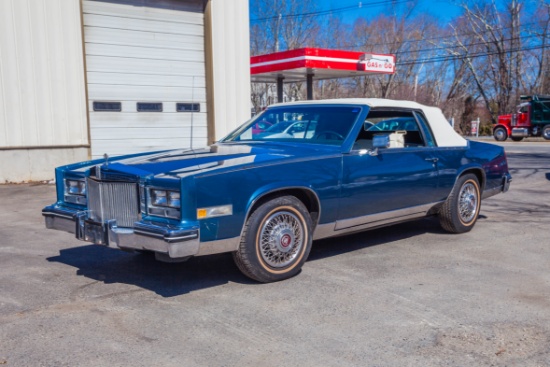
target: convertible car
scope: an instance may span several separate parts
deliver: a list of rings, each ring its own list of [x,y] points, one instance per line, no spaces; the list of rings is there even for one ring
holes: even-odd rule
[[[454,234],[472,230],[479,215],[481,200],[508,190],[511,180],[503,148],[490,144],[465,140],[453,130],[439,109],[412,102],[377,99],[345,99],[341,100],[309,101],[273,105],[210,147],[196,150],[183,149],[108,158],[56,168],[57,202],[42,211],[47,228],[67,231],[84,241],[130,251],[152,251],[160,261],[182,261],[194,256],[231,252],[238,267],[245,275],[259,282],[279,281],[297,275],[309,255],[313,240],[356,232],[429,216],[438,216],[443,229]],[[301,122],[299,134],[267,135],[254,126],[267,113],[274,125]]]

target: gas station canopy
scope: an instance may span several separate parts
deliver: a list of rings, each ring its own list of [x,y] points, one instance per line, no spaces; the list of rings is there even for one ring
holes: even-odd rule
[[[395,70],[395,55],[374,54],[362,52],[335,50],[315,48],[302,48],[251,57],[251,81],[256,82],[275,82],[279,78],[284,78],[284,82],[297,82],[306,80],[307,75],[313,75],[314,80],[351,77],[365,75],[373,73],[393,74]]]
[[[379,54],[351,51],[335,50],[315,48],[296,49],[251,57],[251,82],[277,83],[278,100],[282,102],[282,87],[283,83],[307,81],[307,93],[308,99],[313,99],[312,92],[312,80],[318,80],[359,76],[371,74],[393,74],[395,70],[395,55]]]

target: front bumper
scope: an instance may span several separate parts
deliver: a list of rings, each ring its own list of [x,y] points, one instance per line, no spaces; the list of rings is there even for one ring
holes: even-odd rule
[[[134,223],[134,228],[117,227],[116,220],[110,220],[105,223],[100,223],[89,220],[87,211],[80,211],[66,208],[55,205],[51,205],[43,209],[42,213],[45,218],[46,228],[65,231],[74,234],[77,239],[114,248],[129,250],[147,250],[168,255],[172,259],[179,259],[197,255],[200,248],[199,226],[182,229],[174,226],[141,221]]]

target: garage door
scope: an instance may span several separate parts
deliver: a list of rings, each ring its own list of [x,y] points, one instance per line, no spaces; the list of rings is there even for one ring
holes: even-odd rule
[[[143,0],[95,1],[87,0],[83,2],[84,29],[92,153],[93,158],[101,157],[105,152],[111,156],[145,151],[204,146],[207,142],[204,42],[204,16],[202,12],[202,1],[188,1],[166,0],[159,1]]]

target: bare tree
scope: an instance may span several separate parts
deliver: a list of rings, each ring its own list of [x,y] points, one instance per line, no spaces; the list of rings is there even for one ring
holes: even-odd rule
[[[523,74],[524,54],[523,49],[524,39],[521,24],[522,3],[517,0],[509,0],[504,11],[498,10],[496,2],[493,0],[488,3],[481,3],[473,1],[460,3],[465,13],[463,18],[458,20],[453,28],[455,37],[453,42],[447,42],[448,52],[463,62],[471,77],[486,107],[491,113],[493,122],[496,122],[496,116],[508,112],[515,103],[520,90],[525,89],[525,84]]]
[[[529,94],[529,91],[540,94],[548,93],[550,86],[550,5],[544,1],[540,0],[534,15],[533,22],[534,26],[528,30],[528,34],[535,39],[540,41],[540,50],[536,49],[528,52],[530,57],[528,59],[528,68],[536,71],[527,75],[527,88],[522,91]]]
[[[407,99],[441,107],[447,115],[459,119],[462,130],[466,131],[471,119],[478,115],[494,122],[499,114],[509,113],[517,101],[519,94],[548,93],[550,86],[550,4],[545,0],[507,0],[503,3],[492,0],[485,2],[474,0],[456,0],[463,11],[462,16],[452,20],[450,27],[442,27],[437,21],[413,12],[415,1],[407,8],[392,3],[377,16],[357,19],[350,27],[338,17],[316,10],[318,4],[312,0],[252,0],[251,43],[252,55],[302,47],[316,47],[361,50],[365,52],[395,54],[397,58],[396,74],[390,75],[373,75],[337,80],[328,80],[315,83],[315,95],[321,98],[335,98],[353,96]],[[284,85],[286,96],[295,99],[302,99],[306,96],[302,83]],[[257,87],[256,99],[266,97],[272,85],[262,84]]]

